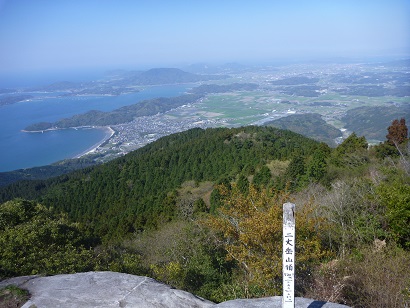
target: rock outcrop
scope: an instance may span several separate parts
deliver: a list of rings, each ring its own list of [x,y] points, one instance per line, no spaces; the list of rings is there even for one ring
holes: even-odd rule
[[[26,276],[0,281],[0,288],[10,285],[15,285],[30,292],[31,298],[22,308],[28,308],[32,307],[43,308],[54,307],[67,308],[79,307],[83,308],[100,307],[122,307],[157,308],[161,307],[168,308],[234,308],[281,307],[282,298],[278,296],[258,299],[238,299],[216,304],[187,292],[170,287],[151,278],[112,272],[88,272],[86,273],[68,274],[44,277],[38,276]],[[322,302],[304,298],[296,298],[296,307],[321,308],[347,308],[344,305]]]

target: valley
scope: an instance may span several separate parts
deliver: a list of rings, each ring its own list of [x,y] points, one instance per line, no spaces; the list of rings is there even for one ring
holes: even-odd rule
[[[410,75],[408,62],[384,64],[342,64],[296,65],[277,67],[243,68],[239,71],[235,70],[219,72],[230,77],[194,85],[192,92],[203,96],[198,99],[163,112],[134,118],[132,121],[110,126],[117,132],[110,140],[94,151],[103,160],[122,155],[164,136],[196,127],[206,128],[211,127],[234,127],[250,125],[271,125],[292,130],[306,135],[305,128],[286,127],[287,120],[281,121],[280,125],[274,122],[287,117],[290,123],[293,116],[298,115],[298,121],[309,121],[300,116],[306,114],[319,114],[325,124],[339,130],[339,134],[327,134],[323,128],[323,136],[311,135],[307,136],[334,146],[354,131],[359,135],[364,135],[370,143],[376,144],[384,140],[386,127],[395,117],[410,117]],[[367,107],[365,114],[368,116],[368,121],[354,120],[355,109]],[[231,84],[254,85],[254,89],[248,90],[223,88]],[[372,118],[372,112],[379,112],[383,108],[384,118]],[[207,91],[198,91],[206,86]],[[312,123],[307,125],[318,125]]]

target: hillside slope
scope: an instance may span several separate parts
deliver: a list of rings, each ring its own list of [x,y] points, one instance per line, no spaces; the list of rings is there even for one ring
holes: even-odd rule
[[[374,140],[383,141],[386,137],[386,127],[388,127],[393,119],[397,119],[404,118],[408,120],[410,119],[410,105],[393,106],[383,106],[373,107],[365,106],[349,110],[342,119],[345,123],[345,127],[349,130],[361,136],[365,136],[368,140]]]
[[[290,115],[286,117],[281,118],[266,123],[264,124],[282,129],[287,129],[318,141],[324,142],[331,146],[336,146],[335,139],[342,136],[342,132],[333,126],[328,124],[323,120],[321,114],[310,113],[308,114],[302,114]]]
[[[202,130],[194,129],[162,138],[123,157],[102,165],[77,171],[70,174],[44,181],[27,181],[14,184],[0,190],[1,202],[17,197],[40,200],[45,206],[52,206],[68,213],[71,219],[85,223],[99,235],[114,237],[123,235],[146,227],[147,222],[150,226],[173,218],[175,209],[166,196],[187,180],[202,181],[216,181],[223,178],[234,178],[242,172],[249,174],[272,160],[289,160],[295,155],[309,155],[318,147],[318,143],[295,133],[274,128],[251,126],[231,129],[223,128]]]

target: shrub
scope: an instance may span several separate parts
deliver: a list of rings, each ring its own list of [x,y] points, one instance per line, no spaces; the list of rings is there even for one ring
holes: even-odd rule
[[[353,307],[374,308],[384,307],[395,308],[407,307],[410,303],[410,256],[409,252],[395,246],[374,245],[364,247],[355,251],[344,259],[331,261],[318,267],[313,274],[314,278],[310,291],[305,295],[320,300],[342,303]]]

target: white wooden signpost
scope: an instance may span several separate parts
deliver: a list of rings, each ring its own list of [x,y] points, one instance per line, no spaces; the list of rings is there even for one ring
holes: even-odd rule
[[[295,204],[291,203],[284,203],[283,206],[283,293],[282,308],[295,308],[294,290],[295,268]]]

